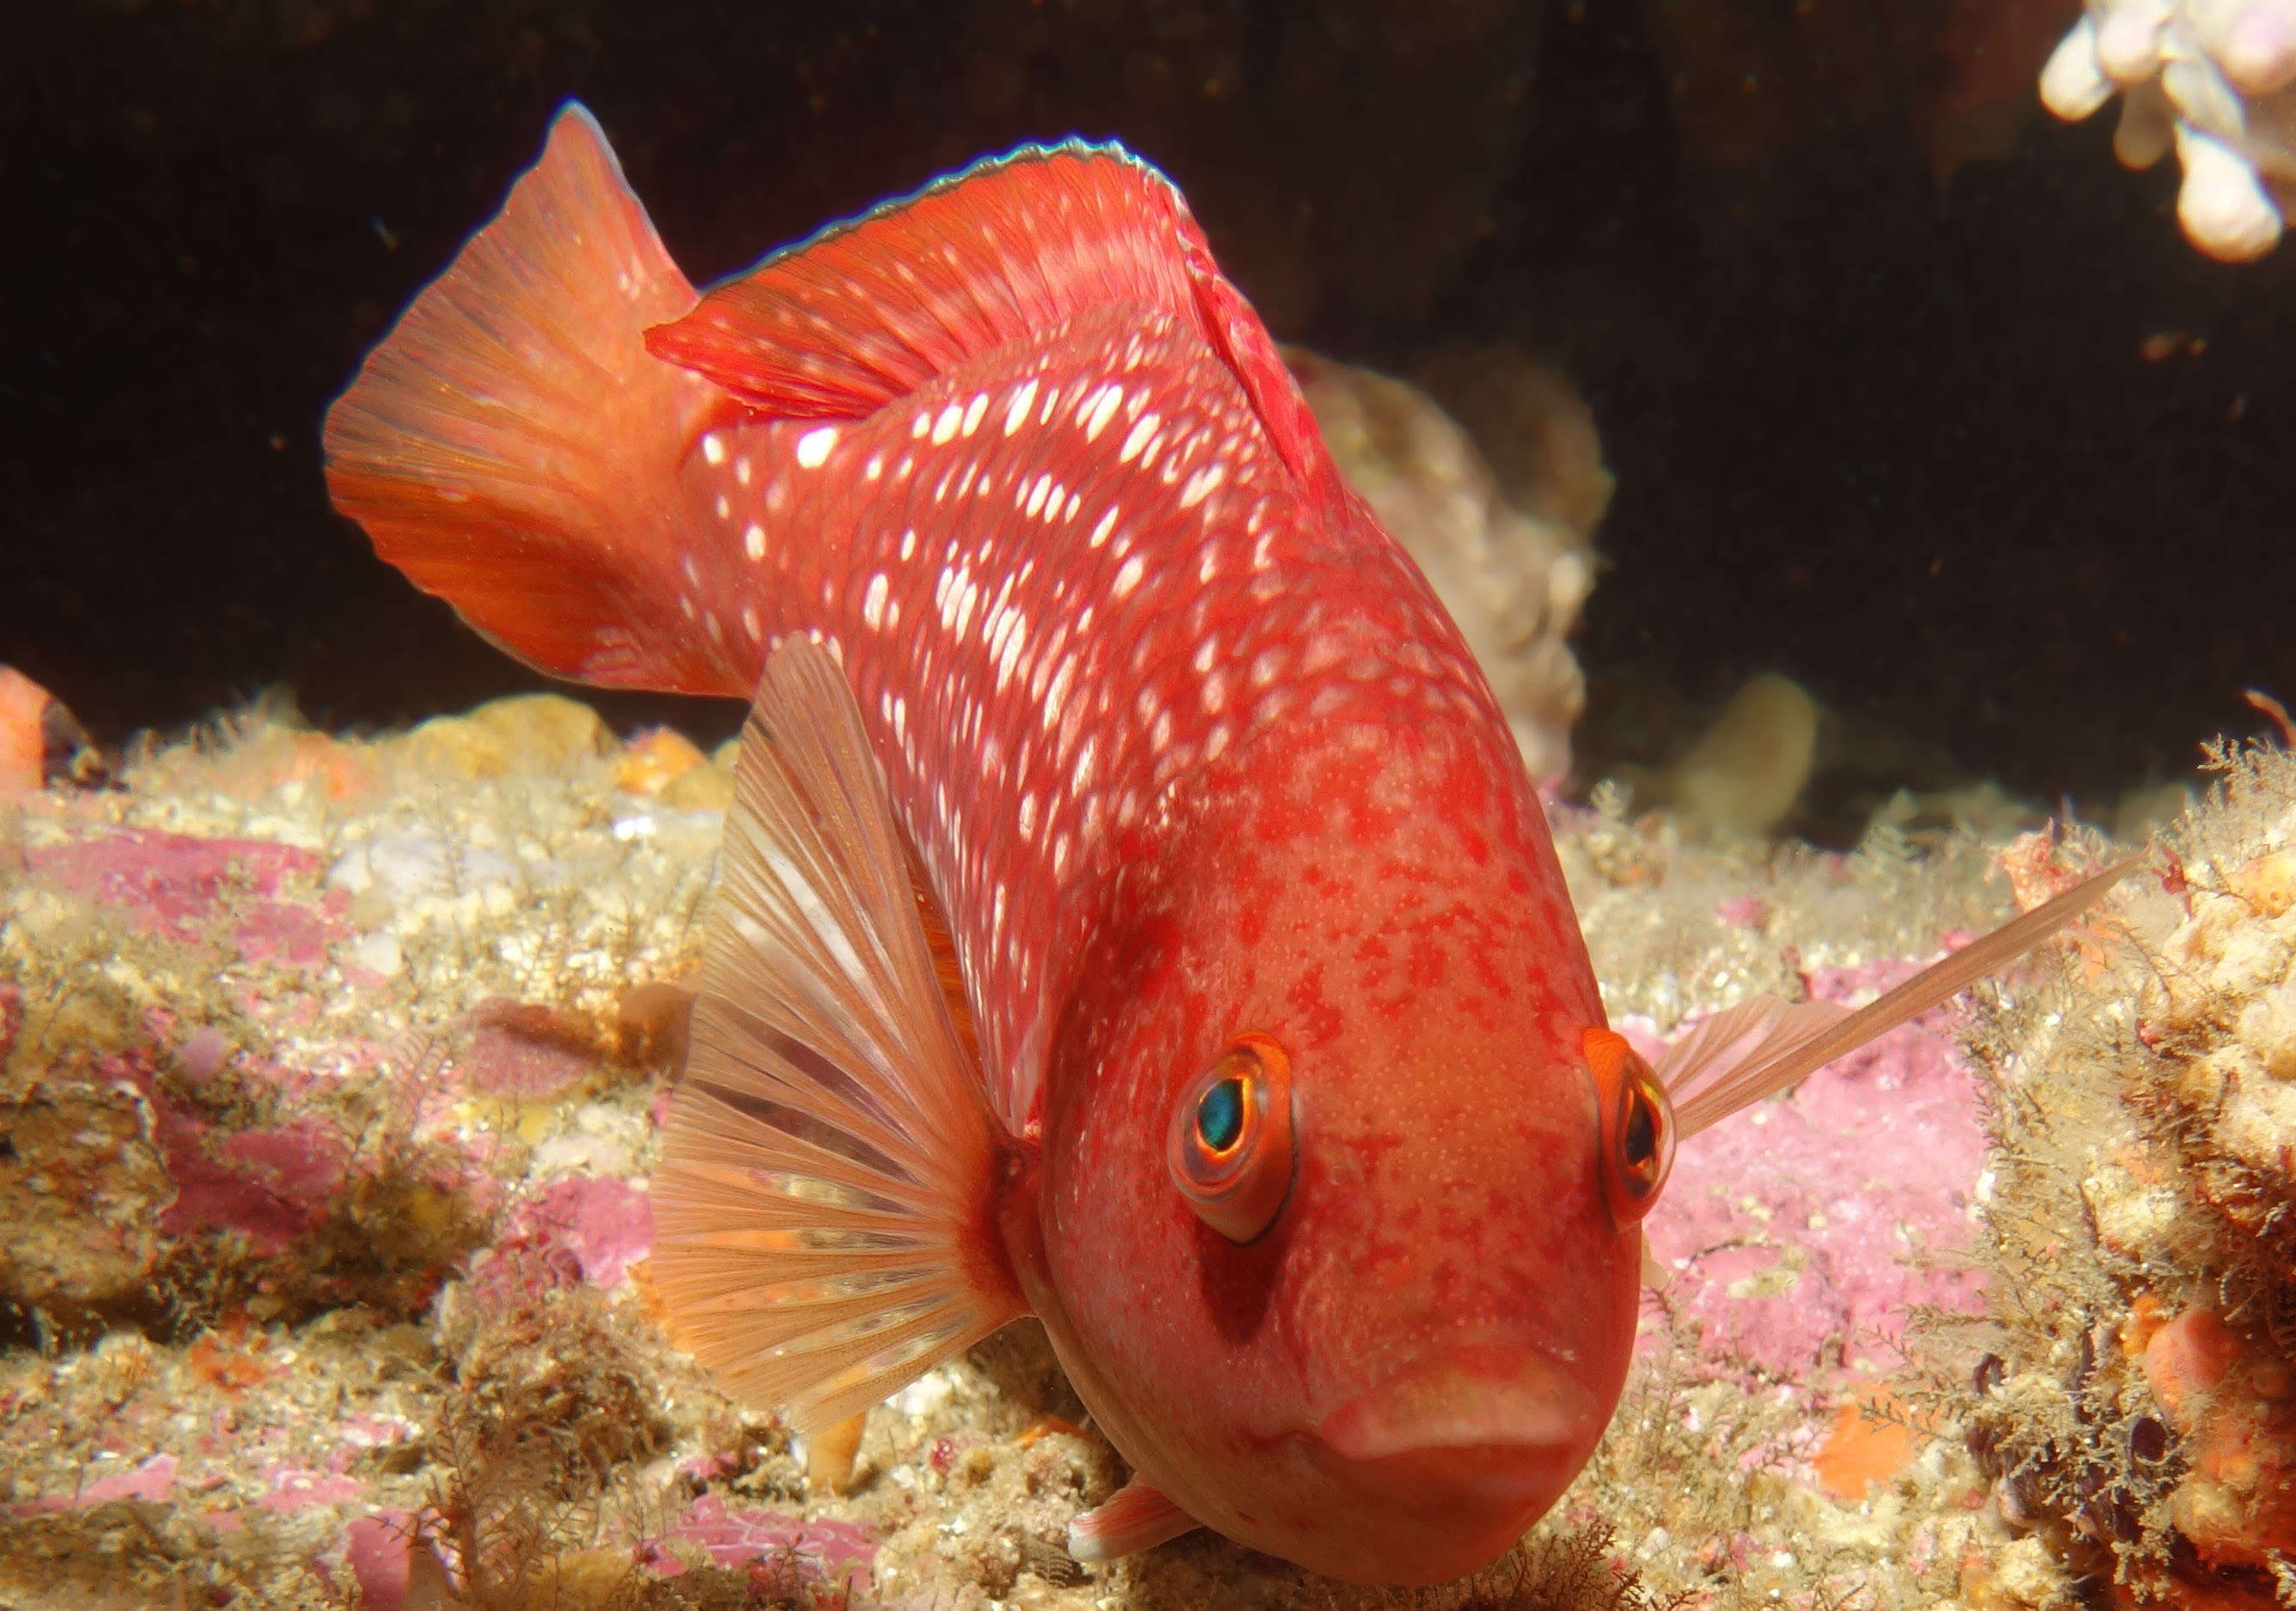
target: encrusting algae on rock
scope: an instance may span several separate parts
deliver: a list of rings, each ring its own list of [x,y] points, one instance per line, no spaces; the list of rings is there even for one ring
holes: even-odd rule
[[[2042,1010],[1997,1014],[1985,1043],[2005,1073],[1993,1119],[2000,1157],[1991,1239],[1999,1300],[1975,1376],[1971,1441],[1997,1482],[2004,1512],[2047,1540],[2074,1581],[2109,1582],[2120,1602],[2267,1607],[2296,1595],[2296,760],[2279,748],[2219,750],[2219,781],[2205,802],[2162,836],[2171,892],[2146,896],[2119,926],[2100,925],[2083,945],[2083,965]]]
[[[1411,1596],[1348,1590],[1206,1535],[1101,1566],[1066,1559],[1069,1520],[1118,1490],[1125,1468],[1063,1381],[1039,1331],[1021,1327],[932,1371],[866,1417],[849,1494],[808,1482],[809,1445],[775,1419],[732,1402],[667,1340],[647,1300],[651,1172],[719,820],[616,785],[630,745],[545,741],[588,724],[562,705],[481,707],[472,723],[518,732],[506,769],[483,776],[396,736],[323,741],[368,788],[344,798],[276,762],[323,748],[277,701],[193,746],[137,748],[116,792],[45,792],[12,818],[1,850],[13,1226],[66,1258],[20,1240],[1,1268],[24,1344],[0,1360],[0,1585],[17,1605],[135,1607],[226,1589],[265,1606],[836,1605],[955,1607],[1481,1607],[1526,1611],[1818,1594],[1822,1603],[1952,1604],[1964,1556],[1997,1557],[2013,1541],[1946,1408],[1921,1407],[1922,1434],[1897,1452],[1834,1446],[1883,1392],[1915,1395],[1887,1330],[1893,1304],[1970,1301],[1964,1279],[1902,1261],[1911,1245],[1948,1260],[1967,1205],[1876,1194],[1907,1133],[1853,1120],[1887,1103],[1976,1190],[1973,1112],[1945,1023],[1926,1018],[1808,1084],[1746,1133],[1775,1182],[1693,1142],[1652,1235],[1669,1272],[1616,1424],[1529,1550],[1480,1580]],[[1622,1028],[1652,1051],[1749,990],[1870,994],[1949,932],[1996,920],[2006,895],[1981,846],[1958,842],[1923,862],[1882,846],[1857,857],[1693,841],[1659,820],[1563,810],[1557,843]]]

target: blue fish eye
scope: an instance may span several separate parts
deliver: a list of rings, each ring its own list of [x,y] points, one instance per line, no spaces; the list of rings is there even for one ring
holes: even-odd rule
[[[1214,1154],[1224,1153],[1235,1146],[1242,1133],[1244,1117],[1244,1091],[1242,1079],[1232,1076],[1214,1083],[1198,1101],[1196,1120],[1198,1133],[1202,1144]]]

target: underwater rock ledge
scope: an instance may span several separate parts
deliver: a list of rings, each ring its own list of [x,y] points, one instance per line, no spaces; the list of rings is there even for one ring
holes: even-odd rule
[[[1122,1478],[1031,1327],[1013,1328],[870,1413],[846,1493],[809,1480],[806,1449],[772,1416],[730,1402],[665,1340],[645,1296],[649,1171],[726,791],[726,764],[660,731],[622,740],[578,701],[540,695],[370,740],[309,732],[274,705],[129,758],[121,789],[20,796],[0,825],[0,1044],[10,1145],[0,1156],[0,1592],[16,1605],[514,1606],[1546,1607],[1694,1605],[2044,1606],[2116,1577],[2125,1593],[2265,1594],[2288,1549],[2289,1064],[2296,935],[2296,762],[2251,755],[2172,840],[2187,889],[2135,899],[2124,919],[1988,996],[1971,1061],[1953,1014],[1932,1014],[1686,1149],[1675,1195],[1651,1223],[1669,1283],[1649,1304],[1634,1385],[1595,1460],[1520,1558],[1476,1582],[1406,1596],[1347,1590],[1201,1533],[1130,1561],[1079,1568],[1059,1548],[1069,1518]],[[1556,810],[1557,842],[1618,1021],[1647,1047],[1750,990],[1862,996],[2070,871],[2077,841],[1948,839],[1924,855],[1886,830],[1848,857],[1760,843],[1711,846],[1664,814],[1629,817],[1610,801]]]

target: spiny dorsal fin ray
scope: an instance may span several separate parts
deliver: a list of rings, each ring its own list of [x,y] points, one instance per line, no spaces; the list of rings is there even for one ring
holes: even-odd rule
[[[1202,234],[1171,182],[1119,146],[1072,141],[1054,147],[1030,145],[974,166],[773,255],[748,273],[712,289],[691,312],[647,333],[648,348],[658,356],[706,376],[761,413],[778,418],[865,418],[971,358],[1046,335],[1083,312],[1128,301],[1178,315],[1195,327],[1241,381],[1283,462],[1319,497],[1340,497],[1340,482],[1296,383],[1249,302],[1219,273]]]
[[[1676,1043],[1654,1071],[1672,1099],[1679,1136],[1686,1137],[1776,1092],[1949,998],[2044,942],[2105,895],[2138,863],[2134,859],[2119,863],[1933,964],[1859,1010],[1817,1001],[1789,1005],[1769,996],[1752,997],[1706,1020]]]
[[[685,1080],[677,1094],[653,1191],[659,1231],[651,1272],[679,1340],[744,1397],[791,1410],[793,1422],[808,1432],[849,1418],[1024,1311],[995,1238],[990,1198],[998,1145],[975,1072],[947,1007],[882,778],[840,666],[817,642],[792,636],[773,651],[743,737]]]

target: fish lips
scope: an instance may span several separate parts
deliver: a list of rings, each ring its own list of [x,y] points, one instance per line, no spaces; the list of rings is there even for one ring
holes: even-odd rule
[[[1592,1394],[1562,1360],[1543,1349],[1500,1345],[1456,1347],[1411,1363],[1322,1419],[1314,1430],[1320,1463],[1338,1466],[1357,1485],[1414,1508],[1461,1506],[1485,1513],[1526,1511],[1525,1525],[1546,1509],[1576,1475],[1600,1435],[1605,1419]]]

